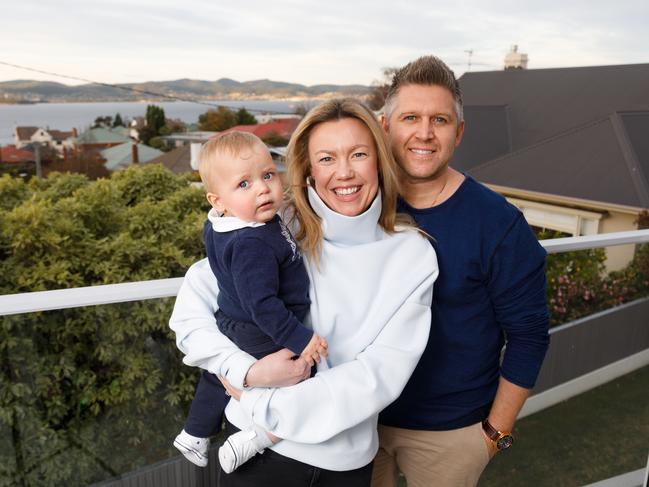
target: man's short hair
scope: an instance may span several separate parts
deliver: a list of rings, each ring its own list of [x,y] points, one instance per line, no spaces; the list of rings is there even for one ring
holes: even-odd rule
[[[384,115],[389,118],[394,107],[394,101],[401,87],[408,85],[425,85],[430,86],[435,85],[443,87],[449,90],[453,96],[456,107],[456,114],[458,119],[458,123],[463,120],[463,104],[461,90],[453,71],[440,59],[431,55],[418,58],[396,71],[393,77],[391,85],[388,90],[384,107]]]
[[[224,153],[237,158],[244,150],[253,148],[258,144],[266,147],[262,140],[254,134],[240,131],[233,131],[218,135],[211,139],[203,145],[199,154],[199,173],[202,181],[205,187],[208,192],[213,191],[212,185],[216,176],[214,164]]]

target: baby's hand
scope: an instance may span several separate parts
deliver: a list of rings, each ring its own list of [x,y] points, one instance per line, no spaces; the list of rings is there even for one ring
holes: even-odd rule
[[[328,345],[327,342],[316,334],[314,334],[312,338],[302,352],[300,356],[308,362],[311,367],[316,363],[319,363],[321,357],[327,357],[328,353],[327,349]]]

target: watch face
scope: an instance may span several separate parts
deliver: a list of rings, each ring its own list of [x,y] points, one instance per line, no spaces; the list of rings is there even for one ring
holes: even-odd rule
[[[513,437],[510,435],[504,435],[503,437],[498,440],[497,445],[498,450],[503,450],[509,448],[513,443]]]

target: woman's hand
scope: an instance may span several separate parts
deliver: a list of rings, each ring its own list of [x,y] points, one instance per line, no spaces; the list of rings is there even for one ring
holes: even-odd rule
[[[239,401],[241,396],[242,392],[241,390],[236,388],[229,383],[224,377],[218,376],[219,379],[223,385],[226,391],[226,394],[230,396],[234,399],[238,401]]]
[[[295,358],[295,354],[286,348],[274,353],[270,354],[254,363],[250,368],[245,378],[245,385],[249,387],[284,387],[296,384],[310,377],[311,368],[304,358]]]

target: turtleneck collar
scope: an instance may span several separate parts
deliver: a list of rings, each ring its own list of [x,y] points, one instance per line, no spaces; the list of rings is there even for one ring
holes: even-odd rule
[[[373,202],[367,210],[359,215],[350,217],[335,212],[325,205],[317,193],[310,185],[308,188],[308,196],[310,204],[314,211],[322,220],[322,227],[324,239],[336,244],[355,245],[369,243],[380,239],[384,233],[378,223],[382,208],[380,188]]]

